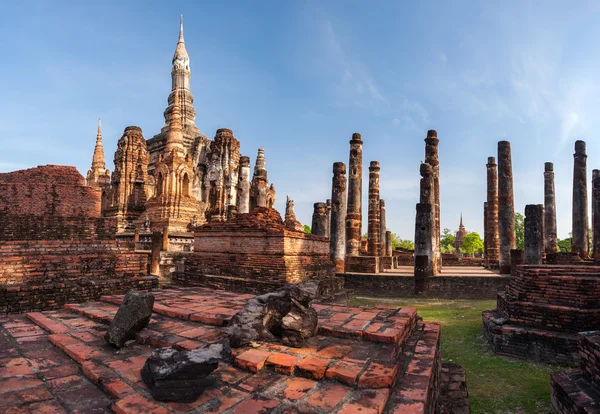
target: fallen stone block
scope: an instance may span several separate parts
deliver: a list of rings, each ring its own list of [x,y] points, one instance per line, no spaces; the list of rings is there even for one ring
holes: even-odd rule
[[[123,301],[108,330],[104,337],[107,342],[119,348],[123,347],[128,340],[133,339],[136,333],[147,326],[151,318],[154,301],[154,296],[151,292],[144,293],[134,290],[130,290],[125,296]]]
[[[231,350],[226,343],[217,343],[206,348],[189,351],[178,351],[172,348],[156,348],[146,361],[141,371],[141,377],[150,390],[155,400],[162,401],[189,403],[195,401],[206,388],[214,382],[214,378],[209,375],[218,367],[219,360],[229,357]]]

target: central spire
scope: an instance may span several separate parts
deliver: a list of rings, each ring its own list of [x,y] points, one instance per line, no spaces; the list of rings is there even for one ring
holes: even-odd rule
[[[169,131],[167,132],[166,145],[166,151],[168,155],[173,151],[178,152],[182,155],[184,153],[183,138],[183,132],[181,114],[181,110],[179,94],[176,90],[174,97],[173,109],[170,121]]]
[[[185,45],[183,30],[183,17],[181,14],[180,19],[180,28],[178,40],[172,63],[173,63],[173,71],[180,69],[184,70],[189,71],[189,57]]]

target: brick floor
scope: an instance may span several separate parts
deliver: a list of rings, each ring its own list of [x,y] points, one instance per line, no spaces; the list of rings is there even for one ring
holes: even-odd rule
[[[9,409],[19,412],[57,412],[182,413],[192,412],[239,413],[279,412],[354,413],[406,412],[419,404],[426,410],[436,399],[435,384],[439,362],[439,325],[418,322],[416,309],[353,307],[318,304],[314,305],[319,315],[319,333],[303,348],[295,348],[273,343],[235,350],[231,361],[222,362],[214,373],[215,383],[191,404],[165,403],[154,401],[140,376],[140,369],[154,347],[167,346],[183,349],[201,348],[225,336],[223,326],[253,296],[200,288],[174,288],[155,292],[155,312],[149,325],[127,347],[117,351],[104,342],[103,336],[123,296],[104,296],[100,302],[66,305],[64,309],[18,316],[0,317],[0,394],[11,394],[0,401],[0,410]]]

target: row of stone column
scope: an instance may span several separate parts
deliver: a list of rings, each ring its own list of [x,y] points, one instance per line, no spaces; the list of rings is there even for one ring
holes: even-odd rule
[[[487,166],[487,200],[484,205],[484,216],[486,265],[490,267],[498,266],[501,273],[511,273],[511,250],[515,249],[514,201],[510,142],[500,141],[498,145],[498,167],[494,158],[489,156]],[[527,264],[540,264],[544,254],[558,253],[556,213],[556,201],[553,163],[547,162],[544,168],[544,204],[525,206],[525,233],[523,261]],[[587,161],[585,141],[575,141],[572,210],[572,245],[571,250],[583,259],[589,257],[586,165]],[[592,170],[592,257],[600,259],[600,170]]]
[[[327,214],[328,206],[321,202],[315,203],[312,222],[312,234],[326,236],[330,237],[330,247],[332,260],[336,263],[336,271],[342,272],[345,256],[359,256],[361,247],[362,215],[362,138],[360,134],[354,133],[350,142],[350,149],[348,179],[346,182],[346,165],[340,161],[333,164],[333,175],[330,214]],[[369,168],[368,235],[367,248],[367,255],[372,256],[392,256],[391,232],[387,232],[385,201],[380,199],[379,179],[380,171],[379,161],[371,161]],[[347,204],[346,200],[346,187],[348,187]]]

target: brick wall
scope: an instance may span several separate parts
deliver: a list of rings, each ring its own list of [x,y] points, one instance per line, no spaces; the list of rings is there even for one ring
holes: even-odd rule
[[[100,217],[100,190],[85,186],[83,178],[74,167],[54,166],[45,166],[0,175],[0,313],[8,313],[57,308],[67,302],[95,299],[104,294],[122,293],[133,287],[148,289],[157,286],[157,278],[148,277],[148,255],[134,253],[130,248],[116,246],[115,236],[115,221]]]
[[[34,216],[73,217],[71,216],[100,217],[101,199],[101,192],[99,188],[85,186],[84,178],[79,174],[75,167],[48,165],[25,170],[0,174],[0,213]]]
[[[368,296],[403,297],[418,297],[464,299],[487,299],[496,298],[498,292],[503,290],[511,277],[492,276],[488,277],[480,276],[437,276],[427,278],[424,292],[419,295],[415,294],[415,284],[414,277],[407,276],[373,275],[365,275],[346,273],[338,275],[344,277],[345,283],[345,288],[353,290],[356,294]]]

